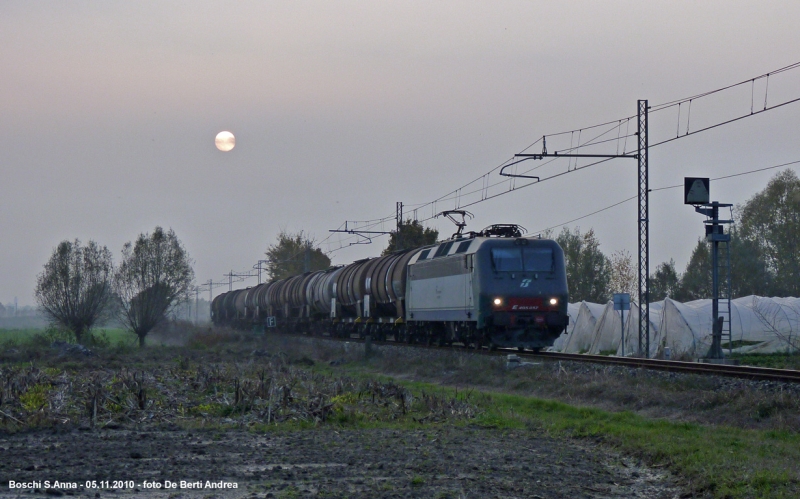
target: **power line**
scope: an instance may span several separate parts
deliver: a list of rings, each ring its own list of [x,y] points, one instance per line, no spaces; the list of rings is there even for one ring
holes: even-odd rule
[[[607,210],[625,203],[632,200],[636,199],[639,195],[635,195],[628,198],[608,206],[600,209],[588,214],[578,217],[569,221],[546,228],[541,230],[535,231],[535,233],[540,233],[569,224],[576,221],[584,219]]]
[[[750,83],[752,84],[754,81],[770,77],[771,76],[800,67],[800,62],[796,62],[778,69],[750,78],[741,81],[737,83],[732,84],[699,94],[692,96],[683,98],[652,106],[652,111],[655,112],[663,109],[711,95],[733,88]]]
[[[638,196],[633,196],[587,214],[562,223],[539,230],[533,232],[535,233],[540,233],[569,224],[573,222],[587,218],[635,199]],[[794,161],[757,169],[747,171],[729,175],[709,179],[712,180],[722,180],[740,176],[747,175],[760,172],[792,165],[800,163],[800,160]],[[674,185],[650,189],[651,192],[666,190],[683,187],[683,183]]]
[[[758,111],[751,111],[751,113],[743,115],[721,122],[700,129],[695,131],[689,132],[688,131],[684,134],[649,145],[653,147],[667,143],[692,135],[716,128],[725,125],[771,110],[796,102],[800,101],[800,98],[795,98],[776,105],[770,106]]]
[[[430,216],[419,221],[427,221],[434,218],[437,205],[454,200],[454,209],[465,208],[523,188],[606,162],[607,158],[580,166],[577,159],[573,168],[571,161],[567,170],[543,177],[538,180],[519,184],[513,179],[503,179],[496,182],[489,180],[491,174],[510,163],[515,158],[510,158],[475,179],[429,202],[409,206],[416,211],[429,207],[433,208]],[[725,120],[693,131],[689,131],[692,102],[737,87],[748,84],[754,85],[756,81],[774,76],[800,67],[800,61],[760,75],[709,91],[651,106],[651,113],[683,105],[688,104],[686,133],[659,142],[651,143],[649,147],[655,147],[682,138],[699,133],[796,102],[800,101],[799,97],[770,106],[767,105],[767,91],[765,91],[765,101],[764,108],[756,111],[751,106],[751,113]],[[628,116],[623,118],[577,129],[546,135],[530,144],[523,151],[527,150],[540,142],[544,143],[545,137],[554,137],[577,134],[602,127],[608,127],[606,130],[582,142],[574,143],[558,152],[567,153],[583,148],[616,142],[618,152],[620,141],[624,141],[623,154],[627,151],[627,139],[636,135],[628,133],[628,124],[637,116]],[[555,157],[521,173],[524,175],[543,168],[561,158]],[[617,138],[599,139],[615,131],[619,134]],[[479,193],[481,195],[475,200],[465,202],[461,201]],[[481,180],[481,186],[464,192]],[[502,191],[490,193],[497,190],[500,186],[506,186]],[[623,125],[626,129],[622,135]]]
[[[800,67],[800,61],[739,82],[701,93],[651,106],[650,112],[654,113],[678,106],[678,132],[672,137],[649,145],[655,147],[692,135],[706,131],[799,101],[799,97],[771,106],[767,105],[769,77]],[[463,209],[526,187],[604,163],[610,159],[603,159],[580,165],[577,157],[573,166],[571,159],[566,171],[562,171],[527,182],[520,183],[514,178],[492,181],[494,173],[514,161],[514,156],[502,162],[481,175],[453,190],[429,202],[405,205],[414,213],[414,219],[424,223],[434,218],[444,204],[448,209]],[[522,150],[523,153],[541,142],[544,147],[546,136],[550,138],[571,135],[570,146],[557,151],[567,155],[579,149],[615,143],[617,155],[622,144],[623,154],[627,154],[627,139],[635,136],[635,133],[628,133],[630,122],[636,116],[627,116],[623,118],[576,129],[546,135],[534,141]],[[692,117],[692,104],[696,101],[745,84],[752,85],[751,100],[751,112],[691,131],[689,129]],[[355,224],[357,232],[370,230],[393,219],[393,214],[382,218],[360,221],[348,221],[339,226],[340,230],[347,224]],[[755,82],[766,78],[767,86],[765,92],[763,109],[755,110],[753,106]],[[363,244],[363,240],[356,235],[343,236],[338,235],[338,247],[331,249],[328,242],[328,255],[355,244]],[[544,168],[562,158],[554,157],[522,172],[525,175]],[[681,107],[687,103],[686,132],[681,136]],[[582,142],[580,138],[584,133],[600,128],[604,128]],[[431,209],[430,216],[418,217],[419,212]],[[333,233],[321,241],[322,245],[332,239]],[[578,143],[574,143],[574,137],[577,132],[579,138]],[[616,131],[616,137],[606,137]],[[515,174],[519,174],[515,165]],[[624,126],[626,133],[621,133]]]

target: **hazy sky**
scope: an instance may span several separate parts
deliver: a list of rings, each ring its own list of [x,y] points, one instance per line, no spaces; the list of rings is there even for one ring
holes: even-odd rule
[[[635,115],[637,98],[658,104],[721,87],[800,61],[800,1],[641,1],[269,2],[140,1],[134,2],[36,2],[4,0],[0,12],[0,302],[32,303],[35,278],[60,240],[95,240],[119,256],[123,243],[159,225],[174,228],[194,259],[198,281],[221,280],[227,271],[250,269],[281,229],[304,230],[321,240],[346,220],[366,220],[393,214],[396,200],[410,205],[430,201],[485,173],[542,136]],[[684,176],[719,176],[800,159],[800,107],[797,103],[650,150],[651,187],[681,184]],[[515,222],[535,231],[571,220],[636,194],[636,162],[624,158],[573,173],[467,208],[476,215],[469,228],[476,230],[493,223]],[[651,267],[672,257],[682,270],[702,229],[702,218],[682,203],[682,189],[653,192],[651,207]],[[569,225],[596,231],[604,251],[626,250],[636,255],[636,204],[635,200]],[[691,110],[697,124],[750,110],[751,100],[763,107],[764,88],[760,83]],[[773,171],[712,183],[713,199],[741,203],[765,186]],[[769,104],[800,94],[800,69],[770,79]],[[379,254],[387,242],[383,239],[331,253],[336,264]],[[677,115],[653,117],[650,137],[664,138],[677,133]],[[214,136],[223,129],[236,134],[236,149],[226,154],[214,149]],[[440,219],[432,223],[444,236],[453,232],[451,223]],[[322,249],[340,247],[334,237]],[[569,168],[563,161],[550,172]]]

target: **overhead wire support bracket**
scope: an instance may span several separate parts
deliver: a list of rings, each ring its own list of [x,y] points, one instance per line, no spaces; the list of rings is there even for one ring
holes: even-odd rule
[[[557,151],[553,153],[529,154],[515,154],[515,157],[519,157],[529,159],[534,159],[539,160],[548,157],[582,158],[627,158],[638,159],[638,154],[561,154]]]
[[[347,229],[347,222],[345,222],[345,229],[332,229],[328,232],[337,233],[345,233],[354,235],[364,238],[348,245],[349,246],[360,244],[372,244],[372,238],[365,234],[378,235],[382,235],[391,234],[391,231],[372,231],[353,229]]]
[[[546,137],[543,137],[543,145],[542,152],[537,154],[515,154],[514,158],[523,158],[505,165],[498,173],[502,176],[517,178],[526,178],[540,180],[539,176],[535,176],[520,174],[513,174],[505,173],[504,169],[528,160],[541,160],[545,158],[555,158],[559,157],[566,158],[601,158],[605,159],[624,158],[639,159],[639,154],[580,154],[560,153],[556,151],[552,153],[547,153],[546,142]]]

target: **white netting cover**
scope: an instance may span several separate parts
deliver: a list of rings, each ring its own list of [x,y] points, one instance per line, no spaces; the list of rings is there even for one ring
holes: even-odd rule
[[[747,296],[732,301],[732,307],[736,306],[740,313],[740,320],[738,324],[732,309],[732,328],[731,335],[735,345],[739,342],[738,348],[733,350],[745,353],[797,352],[800,348],[800,298],[790,297],[770,297]]]
[[[569,322],[565,330],[555,341],[552,347],[547,349],[551,351],[562,351],[564,343],[569,335],[571,333],[575,326],[577,318],[581,305],[580,303],[570,303],[568,306],[568,310]]]
[[[594,332],[597,321],[603,313],[606,304],[597,304],[585,302],[580,302],[578,311],[572,331],[567,336],[563,343],[563,348],[561,351],[568,353],[585,353],[590,349],[594,340]]]
[[[731,301],[730,329],[734,352],[770,353],[775,352],[793,352],[800,349],[800,298],[770,298],[754,296],[746,296]],[[598,304],[583,302],[570,305],[570,327],[557,341],[552,350],[570,353],[607,353],[615,350],[617,355],[637,355],[639,350],[639,309],[636,303],[631,303],[631,310],[625,314],[623,334],[619,311],[615,311],[612,304]],[[706,299],[683,303],[668,298],[663,301],[651,303],[649,307],[650,337],[650,356],[657,358],[667,357],[682,359],[702,357],[707,354],[711,344],[712,330],[712,300]]]
[[[630,311],[625,314],[625,342],[619,344],[616,355],[619,356],[634,356],[638,355],[639,349],[639,324],[640,310],[638,304],[632,302]],[[649,351],[651,358],[656,356],[661,339],[661,319],[664,301],[649,303],[649,328],[650,332]],[[646,344],[645,338],[642,343]]]

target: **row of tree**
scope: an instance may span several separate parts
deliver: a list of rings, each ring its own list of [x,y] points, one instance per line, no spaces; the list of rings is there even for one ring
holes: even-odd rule
[[[43,271],[38,275],[35,293],[36,300],[44,314],[54,323],[72,332],[78,342],[82,342],[85,336],[94,327],[113,317],[138,337],[140,346],[144,346],[146,336],[157,325],[166,318],[176,305],[186,301],[194,279],[193,262],[173,230],[166,231],[157,226],[152,234],[140,234],[134,243],[128,242],[123,246],[121,262],[115,267],[110,249],[90,240],[85,246],[78,240],[61,242],[54,250]]]

